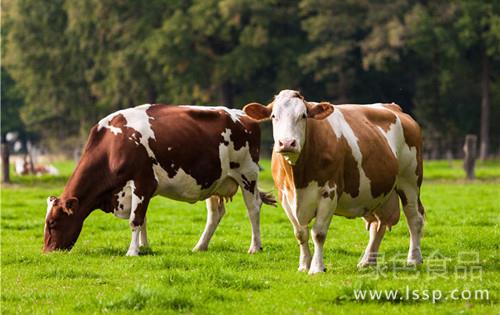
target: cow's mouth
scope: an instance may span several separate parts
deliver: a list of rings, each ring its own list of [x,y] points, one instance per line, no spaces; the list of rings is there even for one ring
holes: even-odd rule
[[[299,153],[301,153],[296,150],[279,150],[281,151],[277,151],[277,153],[281,154],[285,159],[287,162],[293,165],[295,165],[296,161],[298,160],[299,154]]]

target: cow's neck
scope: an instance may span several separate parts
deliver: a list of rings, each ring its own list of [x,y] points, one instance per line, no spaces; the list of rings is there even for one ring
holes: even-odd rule
[[[293,180],[296,188],[304,188],[314,181],[320,186],[324,185],[326,181],[331,179],[340,162],[338,154],[331,154],[338,152],[341,148],[339,142],[327,120],[320,120],[308,119],[306,130],[306,138],[299,157],[294,165],[289,165],[288,172],[292,172]],[[284,163],[289,163],[282,157]]]
[[[84,155],[82,159],[68,181],[61,196],[62,200],[73,197],[78,198],[79,204],[78,210],[77,210],[79,217],[84,218],[90,214],[94,210],[100,207],[101,199],[107,188],[106,182],[109,181],[109,175],[102,172],[107,168],[100,166],[98,161],[93,161],[89,159]]]

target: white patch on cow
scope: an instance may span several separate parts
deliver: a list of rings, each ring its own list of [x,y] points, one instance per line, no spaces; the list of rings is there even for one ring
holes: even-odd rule
[[[115,209],[113,209],[113,213],[116,217],[124,219],[128,219],[130,218],[131,210],[131,201],[132,195],[131,186],[128,184],[132,181],[129,181],[122,189],[121,191],[116,194],[117,198],[117,205]]]
[[[234,144],[231,138],[232,131],[227,128],[221,134],[224,140],[228,144],[220,143],[219,146],[219,158],[221,162],[221,178],[228,177],[233,178],[236,182],[240,183],[242,182],[241,173],[246,175],[248,180],[256,180],[258,177],[259,169],[257,164],[251,159],[250,148],[248,142],[238,150],[235,149]],[[223,181],[220,181],[214,189],[222,196],[224,195],[223,186],[224,186]],[[232,169],[229,167],[231,161],[237,161],[240,165],[237,171]]]
[[[386,138],[391,150],[396,158],[397,156],[397,147],[400,142],[400,137],[401,123],[399,118],[396,118],[396,122],[395,123],[390,125],[389,129],[386,133],[383,128],[379,127],[378,128],[381,132],[385,138]]]
[[[136,198],[137,202],[137,205],[141,204],[144,200],[144,196],[140,197],[135,194],[135,183],[133,180],[129,180],[124,186],[121,191],[116,194],[117,198],[117,205],[115,209],[113,209],[113,213],[116,217],[124,219],[130,219],[136,209],[132,209],[132,198]]]
[[[240,122],[240,117],[244,116],[245,114],[242,110],[236,109],[232,109],[222,106],[202,106],[186,105],[182,105],[178,107],[180,107],[189,108],[197,110],[221,110],[226,112],[231,118],[233,122]]]
[[[168,147],[167,150],[170,151],[172,150],[172,147]]]
[[[116,135],[122,132],[121,128],[110,125],[110,121],[116,116],[121,115],[125,118],[126,122],[125,126],[133,129],[141,134],[140,139],[135,139],[136,138],[135,134],[133,135],[134,139],[130,139],[137,144],[142,144],[151,158],[156,158],[149,145],[149,139],[155,140],[155,136],[150,124],[149,120],[154,118],[147,115],[147,110],[153,105],[149,104],[145,104],[136,107],[120,110],[111,114],[99,121],[98,126],[98,131],[104,128],[109,129],[112,133]]]
[[[47,200],[47,204],[46,215],[45,219],[44,230],[46,230],[46,221],[52,208],[54,203],[56,199],[52,197],[48,197]]]
[[[196,180],[181,168],[179,168],[173,177],[169,177],[167,172],[158,164],[153,164],[153,169],[158,185],[156,194],[177,200],[186,201],[192,203],[202,199],[202,190],[201,186],[197,184]]]
[[[294,213],[295,218],[300,225],[307,225],[315,215],[320,200],[320,196],[321,190],[316,181],[311,181],[306,188],[296,189],[295,196],[295,202],[291,204],[292,210],[293,215]]]

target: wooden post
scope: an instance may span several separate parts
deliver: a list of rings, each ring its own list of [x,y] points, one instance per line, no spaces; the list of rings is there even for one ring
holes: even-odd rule
[[[10,168],[9,150],[7,142],[3,143],[1,143],[1,149],[2,169],[2,183],[10,183],[10,171],[9,166]]]
[[[470,134],[465,136],[465,143],[463,149],[465,154],[464,159],[464,169],[466,173],[467,179],[473,179],[475,178],[475,174],[474,172],[476,156],[477,146],[477,136],[475,135]]]

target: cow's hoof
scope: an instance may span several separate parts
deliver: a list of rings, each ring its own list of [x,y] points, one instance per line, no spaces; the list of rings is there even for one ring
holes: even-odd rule
[[[364,261],[360,261],[357,265],[357,268],[360,269],[366,268],[378,265],[376,261],[368,261],[362,260]]]
[[[136,250],[130,249],[129,249],[126,254],[126,256],[139,256],[139,250],[135,249]]]
[[[423,263],[423,259],[421,258],[409,258],[407,261],[407,265],[410,266],[414,266],[421,265]]]
[[[308,272],[309,270],[309,266],[305,265],[299,265],[298,270],[300,272]]]
[[[262,251],[262,247],[258,246],[251,246],[248,251],[248,254],[254,254],[258,252]]]
[[[201,252],[206,251],[208,250],[208,246],[202,245],[196,245],[192,250],[192,252]]]
[[[324,273],[326,272],[326,268],[322,266],[317,266],[319,267],[311,267],[308,273],[310,275],[318,274],[320,273]]]

